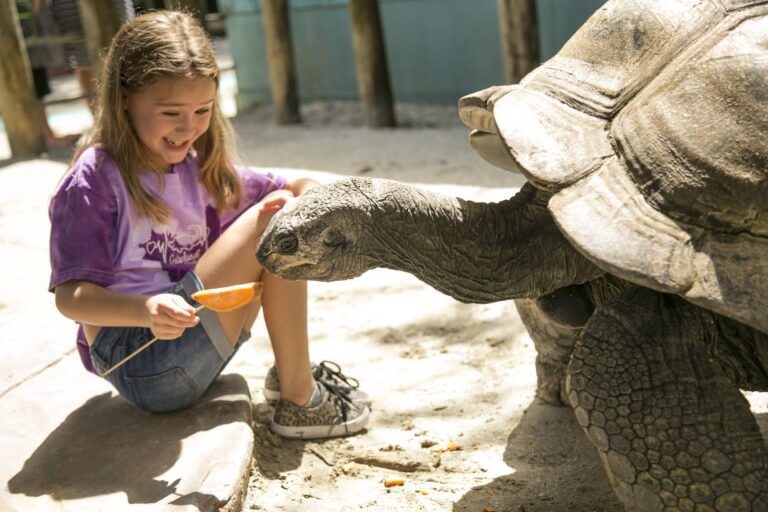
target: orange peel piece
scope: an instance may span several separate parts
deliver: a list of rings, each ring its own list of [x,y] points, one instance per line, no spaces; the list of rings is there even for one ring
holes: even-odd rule
[[[404,485],[405,480],[400,478],[385,478],[383,481],[384,487],[402,486]]]
[[[207,308],[217,312],[226,312],[235,310],[247,304],[260,294],[263,286],[261,282],[251,282],[247,283],[224,287],[207,289],[201,290],[192,294],[191,298]]]

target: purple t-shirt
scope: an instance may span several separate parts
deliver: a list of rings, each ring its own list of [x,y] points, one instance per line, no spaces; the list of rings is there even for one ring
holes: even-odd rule
[[[89,148],[83,152],[56,189],[49,206],[51,226],[50,249],[51,269],[50,292],[58,285],[71,280],[86,280],[114,291],[130,294],[154,294],[167,290],[195,265],[204,252],[243,211],[260,200],[268,193],[286,186],[286,179],[269,174],[260,174],[246,167],[236,167],[243,184],[243,199],[238,207],[218,215],[211,197],[200,183],[196,158],[193,152],[161,178],[154,173],[143,173],[140,177],[141,185],[164,202],[170,213],[166,224],[158,223],[145,216],[139,216],[115,164],[105,149]],[[88,370],[94,371],[81,327],[78,331],[77,344],[82,361]]]

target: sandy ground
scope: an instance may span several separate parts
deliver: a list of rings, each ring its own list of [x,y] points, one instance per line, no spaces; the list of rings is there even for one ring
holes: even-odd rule
[[[595,451],[577,424],[570,409],[546,405],[535,398],[534,348],[511,302],[482,305],[459,304],[406,274],[378,269],[350,282],[310,283],[310,327],[312,360],[334,360],[350,375],[356,376],[375,402],[368,430],[356,436],[322,442],[285,441],[267,430],[272,407],[262,397],[262,382],[273,359],[263,323],[257,322],[252,340],[236,356],[227,371],[244,374],[250,384],[254,406],[255,445],[252,472],[243,509],[276,512],[326,511],[609,512],[622,510],[608,484]],[[399,129],[371,130],[365,127],[362,114],[355,104],[319,103],[303,107],[304,123],[293,127],[275,127],[267,109],[240,113],[235,120],[244,162],[288,175],[309,175],[326,182],[347,174],[396,179],[468,199],[487,201],[499,200],[513,195],[522,183],[520,178],[485,164],[467,145],[467,132],[451,107],[403,107],[398,109]],[[768,406],[764,396],[750,395],[763,428],[768,424]],[[382,485],[385,478],[402,478],[405,485],[388,488]]]
[[[378,269],[350,282],[310,283],[312,351],[314,360],[329,359],[339,362],[348,373],[358,377],[376,402],[368,432],[350,438],[323,442],[288,442],[271,435],[265,427],[272,409],[261,398],[261,382],[271,361],[263,326],[233,365],[248,377],[256,405],[256,446],[253,472],[244,509],[273,511],[350,510],[605,512],[621,510],[607,482],[597,456],[568,409],[550,406],[535,399],[535,353],[512,302],[483,305],[459,304],[406,274]],[[256,166],[317,170],[316,178],[329,181],[341,175],[361,175],[401,180],[469,199],[492,201],[509,197],[522,185],[520,178],[487,165],[468,148],[466,128],[458,121],[454,108],[404,107],[397,112],[401,128],[394,130],[365,129],[361,113],[353,104],[323,103],[304,107],[304,125],[288,128],[271,125],[267,109],[240,114],[237,124],[245,161]],[[385,488],[383,478],[403,478],[404,486]],[[453,441],[461,450],[442,451]]]
[[[266,334],[261,323],[232,366],[248,378],[256,407],[254,464],[244,510],[283,511],[419,511],[610,512],[622,510],[607,481],[597,455],[568,408],[548,406],[535,398],[534,348],[511,302],[482,305],[459,304],[405,273],[377,269],[349,282],[310,283],[310,313],[311,351],[315,360],[330,359],[339,363],[348,374],[356,376],[375,401],[368,431],[353,437],[322,442],[285,441],[270,433],[266,428],[272,408],[261,397],[262,382],[271,361]],[[513,195],[522,183],[521,178],[487,165],[468,148],[466,128],[458,121],[454,108],[403,107],[398,110],[398,130],[367,130],[357,106],[341,103],[320,103],[304,107],[304,124],[294,127],[274,127],[267,109],[239,114],[236,123],[246,163],[258,166],[321,171],[312,175],[322,181],[337,179],[341,175],[361,175],[401,180],[469,199],[493,202]],[[749,395],[765,433],[768,423],[766,397]],[[384,478],[402,478],[405,485],[388,488],[383,485]],[[452,443],[462,449],[445,450]]]
[[[314,360],[330,359],[339,363],[348,374],[356,376],[375,402],[369,429],[354,437],[321,442],[285,441],[266,429],[272,409],[262,398],[262,381],[272,360],[265,331],[261,322],[230,368],[247,376],[255,403],[255,442],[254,464],[244,510],[285,511],[405,511],[614,511],[620,508],[602,474],[598,457],[577,425],[570,410],[542,404],[535,397],[534,350],[511,301],[481,306],[456,303],[407,274],[378,269],[350,282],[310,283],[310,316],[311,350]],[[361,175],[401,180],[469,199],[492,201],[509,197],[522,185],[520,178],[487,165],[467,146],[467,131],[450,107],[403,107],[398,110],[399,128],[392,130],[365,129],[361,112],[354,104],[318,103],[303,107],[304,124],[292,128],[272,125],[268,109],[241,113],[236,121],[243,158],[248,164],[300,175],[307,168],[321,182],[336,179],[341,175]],[[385,488],[383,479],[403,478],[404,486]],[[451,442],[462,449],[443,452]]]

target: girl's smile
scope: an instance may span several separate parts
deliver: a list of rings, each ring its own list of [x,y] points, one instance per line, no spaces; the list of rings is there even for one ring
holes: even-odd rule
[[[166,172],[170,171],[172,165],[180,162],[184,159],[196,140],[208,130],[216,93],[216,82],[209,78],[162,78],[133,92],[126,93],[128,116],[136,134],[150,152],[153,165],[158,169]]]

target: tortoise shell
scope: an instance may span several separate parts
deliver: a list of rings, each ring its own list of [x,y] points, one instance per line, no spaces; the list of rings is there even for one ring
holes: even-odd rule
[[[469,138],[474,148],[491,163],[522,172],[534,185],[553,192],[548,207],[565,236],[575,247],[607,271],[649,288],[681,295],[689,301],[768,332],[768,0],[612,0],[594,14],[557,55],[529,74],[519,85],[490,88],[460,100],[460,117],[475,130]]]

